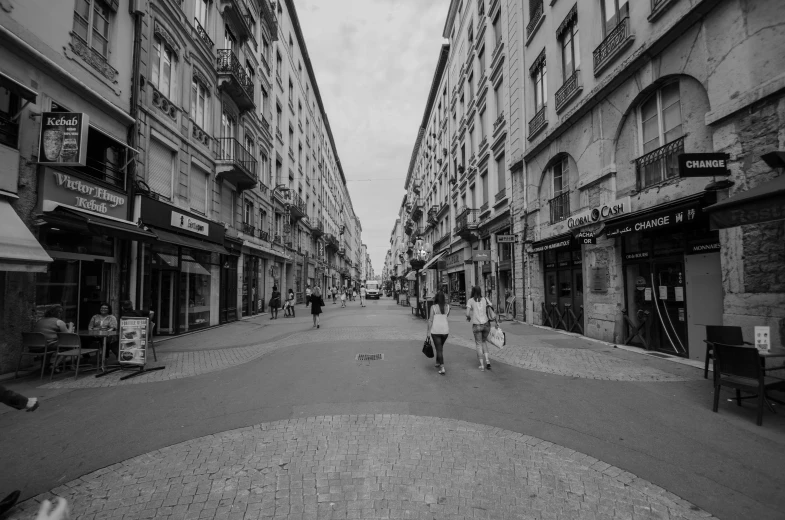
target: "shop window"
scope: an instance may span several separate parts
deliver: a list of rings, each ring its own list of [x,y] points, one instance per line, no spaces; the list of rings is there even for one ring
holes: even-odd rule
[[[172,199],[172,186],[175,167],[175,162],[176,154],[166,146],[152,138],[148,151],[148,176],[147,183],[152,192],[156,193],[160,196],[168,199]]]
[[[680,105],[680,92],[678,81],[663,86],[640,105],[639,114],[642,138],[642,156],[636,160],[637,178],[639,188],[643,188],[678,176],[678,155],[683,152],[683,136],[682,115]]]
[[[17,115],[20,109],[20,100],[18,96],[0,85],[0,143],[15,149],[18,147],[18,134],[19,126],[18,119],[14,119]]]
[[[110,22],[110,12],[106,5],[100,0],[76,0],[73,24],[73,32],[81,41],[105,58],[108,58],[108,53]]]
[[[171,101],[176,102],[177,85],[176,60],[176,55],[160,38],[155,36],[152,57],[152,70],[151,83],[157,90]]]
[[[194,78],[192,79],[191,94],[191,103],[190,116],[196,125],[203,130],[208,129],[208,118],[209,112],[207,88]]]
[[[62,228],[43,226],[40,229],[39,242],[43,244],[48,251],[53,251],[103,257],[114,257],[114,239],[101,235],[89,232],[86,228],[82,230],[74,229],[70,230]]]
[[[213,287],[212,278],[219,276],[217,254],[204,252],[182,247],[181,254],[180,292],[180,327],[182,332],[209,326],[211,321],[212,301],[211,296]]]

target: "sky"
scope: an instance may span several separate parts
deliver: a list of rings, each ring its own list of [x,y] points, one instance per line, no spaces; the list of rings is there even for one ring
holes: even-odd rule
[[[354,210],[361,221],[363,242],[367,247],[375,273],[381,275],[390,236],[403,197],[406,175],[441,47],[444,42],[442,32],[449,6],[449,0],[295,0],[295,5],[320,92],[343,168]]]

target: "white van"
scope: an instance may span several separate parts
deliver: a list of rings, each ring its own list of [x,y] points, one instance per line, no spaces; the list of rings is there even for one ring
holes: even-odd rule
[[[366,298],[369,299],[373,298],[378,300],[381,294],[379,283],[378,281],[367,281],[366,284]]]

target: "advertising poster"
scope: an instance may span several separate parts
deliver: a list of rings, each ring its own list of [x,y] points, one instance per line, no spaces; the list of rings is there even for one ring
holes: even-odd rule
[[[130,365],[144,366],[146,362],[146,349],[148,337],[149,325],[149,318],[121,318],[119,328],[119,360],[121,364]]]
[[[758,349],[762,351],[766,351],[770,350],[770,327],[766,326],[754,326],[755,341],[755,345]]]
[[[39,163],[70,166],[82,166],[86,165],[87,140],[87,134],[89,126],[89,118],[87,114],[81,113],[51,112],[43,112],[38,157]]]

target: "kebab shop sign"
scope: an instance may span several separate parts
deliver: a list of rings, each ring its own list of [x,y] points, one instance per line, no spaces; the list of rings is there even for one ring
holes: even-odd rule
[[[43,194],[43,200],[55,202],[60,205],[73,207],[99,214],[122,219],[126,219],[126,203],[127,197],[123,194],[95,184],[72,175],[46,168],[44,173]]]
[[[67,166],[82,166],[86,165],[87,141],[87,136],[89,125],[89,115],[82,113],[52,112],[43,112],[42,119],[38,158],[39,163],[43,164]]]

